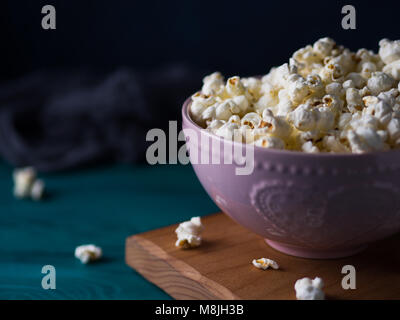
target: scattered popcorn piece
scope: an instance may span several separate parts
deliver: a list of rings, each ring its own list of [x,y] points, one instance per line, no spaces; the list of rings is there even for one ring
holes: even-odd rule
[[[20,169],[15,169],[13,174],[14,186],[14,195],[18,198],[25,198],[30,196],[30,191],[33,183],[36,178],[36,171],[31,167],[28,167]]]
[[[35,180],[30,191],[30,196],[31,196],[33,200],[38,201],[42,199],[44,194],[45,189],[45,185],[43,181],[43,180],[38,179],[36,180]]]
[[[279,265],[273,260],[266,258],[261,258],[259,259],[254,259],[252,262],[253,265],[257,268],[265,270],[271,267],[272,268],[276,270],[279,269]]]
[[[36,201],[41,200],[44,194],[45,186],[44,182],[36,178],[37,176],[35,169],[31,167],[27,167],[20,169],[15,169],[13,174],[14,186],[14,193],[15,197],[20,198],[31,198]]]
[[[197,247],[201,244],[202,241],[201,234],[205,226],[202,225],[200,217],[193,217],[190,221],[186,221],[182,223],[181,222],[175,232],[177,235],[176,247],[185,249]]]
[[[323,300],[325,299],[325,295],[322,289],[324,285],[323,281],[321,278],[317,277],[313,279],[313,280],[309,278],[304,278],[297,280],[294,287],[296,292],[296,296],[297,300]]]
[[[80,260],[83,264],[85,264],[98,260],[102,257],[102,248],[98,247],[93,244],[87,244],[89,245],[84,245],[78,246],[75,250],[75,257]]]
[[[187,249],[197,247],[201,245],[201,241],[202,241],[201,237],[188,234],[179,235],[175,245],[180,248],[185,249]]]

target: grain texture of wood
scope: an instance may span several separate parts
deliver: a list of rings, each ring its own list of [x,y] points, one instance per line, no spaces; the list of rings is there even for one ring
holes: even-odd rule
[[[203,235],[203,244],[196,249],[182,250],[175,247],[176,236],[174,232],[176,225],[170,226],[129,237],[126,241],[126,263],[176,299],[295,299],[294,282],[303,277],[320,277],[324,279],[327,299],[400,299],[400,252],[398,248],[400,244],[400,235],[372,244],[366,251],[351,257],[332,260],[315,260],[292,257],[276,251],[267,245],[263,239],[237,224],[223,214],[219,213],[202,218],[205,229]],[[344,276],[341,272],[344,265],[353,265],[356,270],[356,290],[343,290],[341,283]],[[252,259],[264,257],[277,261],[280,266],[279,270],[269,269],[265,271],[255,268],[251,263]]]

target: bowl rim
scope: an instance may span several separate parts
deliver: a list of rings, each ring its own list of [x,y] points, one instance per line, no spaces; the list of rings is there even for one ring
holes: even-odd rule
[[[191,97],[188,97],[184,102],[182,108],[182,119],[183,123],[189,124],[192,128],[205,134],[212,139],[216,139],[220,142],[224,141],[241,147],[241,148],[245,147],[246,148],[250,146],[254,146],[254,152],[261,153],[279,155],[283,155],[293,157],[299,157],[312,159],[331,158],[329,159],[336,158],[334,159],[345,158],[347,159],[352,158],[360,160],[365,159],[370,157],[383,156],[392,156],[396,155],[400,156],[400,149],[394,149],[383,151],[379,151],[363,153],[330,153],[326,152],[320,153],[308,153],[300,151],[292,150],[285,150],[266,148],[261,147],[251,144],[245,144],[245,143],[232,140],[227,140],[222,137],[216,135],[206,130],[193,121],[189,113],[189,106],[192,101]]]

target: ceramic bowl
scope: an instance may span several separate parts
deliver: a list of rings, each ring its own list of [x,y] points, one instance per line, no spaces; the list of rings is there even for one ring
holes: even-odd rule
[[[242,166],[234,161],[230,164],[223,164],[223,152],[216,156],[214,150],[185,132],[191,162],[197,176],[204,188],[219,208],[238,223],[264,238],[271,247],[286,254],[308,258],[336,258],[352,255],[364,249],[369,243],[394,234],[400,230],[400,150],[363,154],[310,154],[299,152],[254,147],[254,169],[250,175],[237,175],[236,169]],[[182,106],[183,130],[194,132],[207,138],[212,143],[219,143],[224,139],[207,132],[191,120],[188,110],[191,101],[190,97]],[[199,160],[199,154],[208,154],[218,160],[207,164]],[[246,151],[250,145],[225,140],[225,142]]]

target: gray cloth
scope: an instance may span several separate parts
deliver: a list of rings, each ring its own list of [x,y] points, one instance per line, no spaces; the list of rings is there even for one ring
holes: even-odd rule
[[[55,171],[107,161],[128,162],[138,162],[144,159],[147,144],[145,138],[147,131],[152,128],[167,128],[169,120],[180,120],[180,108],[184,99],[199,87],[202,74],[184,66],[175,66],[152,72],[137,72],[127,69],[121,69],[109,74],[98,74],[86,71],[54,72],[36,72],[11,82],[0,85],[0,156],[15,166],[33,166],[40,171]]]

